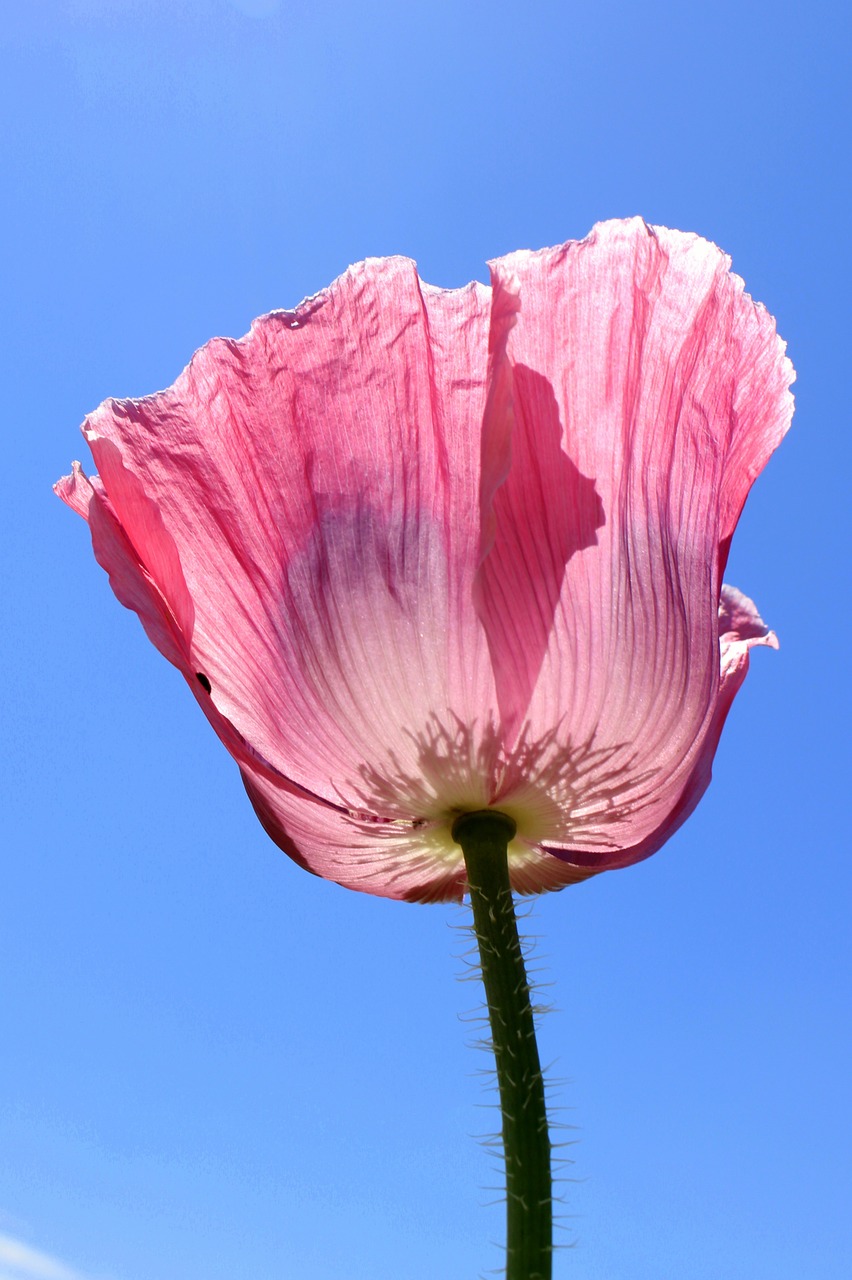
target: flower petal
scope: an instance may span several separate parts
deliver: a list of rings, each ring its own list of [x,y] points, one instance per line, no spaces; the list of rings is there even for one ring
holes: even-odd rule
[[[369,814],[345,813],[320,806],[246,767],[242,771],[245,787],[263,827],[276,844],[305,869],[349,888],[382,896],[414,902],[460,901],[467,888],[462,849],[451,839],[449,823],[376,822]],[[510,879],[515,892],[526,894],[558,889],[588,877],[596,870],[577,866],[518,839],[509,846]]]
[[[87,477],[79,462],[74,462],[72,475],[63,477],[54,487],[56,494],[89,523],[96,559],[108,574],[112,588],[121,603],[138,614],[148,637],[170,662],[182,670],[187,667],[188,646],[191,638],[193,610],[173,547],[169,548],[162,527],[149,529],[152,542],[158,535],[163,538],[161,561],[169,565],[168,579],[171,597],[182,616],[180,621],[144,567],[106,497],[100,479]]]
[[[88,521],[97,562],[107,571],[112,588],[120,602],[137,613],[149,638],[166,658],[181,671],[205,714],[225,746],[243,768],[253,769],[261,778],[271,780],[282,793],[291,793],[326,808],[328,803],[283,775],[259,753],[218,709],[209,695],[207,674],[193,670],[191,623],[187,632],[187,616],[181,622],[172,612],[159,588],[149,575],[117,519],[105,494],[99,477],[88,478],[76,461],[71,475],[62,478],[54,487],[56,494]]]
[[[634,864],[657,852],[693,812],[711,782],[713,760],[728,713],[749,669],[749,651],[756,644],[778,649],[777,637],[764,623],[752,601],[734,588],[724,583],[719,611],[720,683],[710,727],[703,740],[693,770],[681,795],[659,827],[643,840],[614,854],[549,847],[549,851],[574,866],[594,871],[610,870]]]
[[[700,238],[631,221],[601,224],[586,241],[536,253],[520,252],[492,264],[496,309],[501,291],[520,294],[520,311],[505,347],[514,372],[515,420],[528,420],[533,462],[519,449],[518,499],[505,505],[500,579],[521,582],[529,564],[547,592],[536,588],[542,617],[549,608],[561,553],[548,572],[534,556],[523,500],[541,450],[554,453],[543,484],[561,468],[566,480],[551,502],[560,506],[546,539],[568,550],[548,645],[522,727],[532,740],[559,724],[567,773],[577,773],[577,803],[567,816],[558,845],[597,850],[602,860],[651,836],[675,809],[715,723],[720,692],[717,631],[720,549],[729,537],[749,486],[790,424],[792,369],[769,316],[751,301],[720,250]],[[522,608],[488,636],[506,655],[494,659],[501,707],[508,700],[498,681],[524,646],[541,644]]]
[[[202,349],[170,390],[139,401],[106,401],[84,426],[109,502],[147,577],[158,587],[190,647],[185,663],[206,676],[215,708],[275,771],[333,804],[391,753],[401,768],[415,765],[418,735],[431,718],[487,718],[496,704],[485,639],[470,599],[479,552],[479,432],[485,400],[489,293],[482,285],[451,292],[422,287],[413,264],[402,258],[362,263],[297,310],[264,316],[242,342],[216,340]]]
[[[520,304],[519,283],[508,276],[494,292],[490,346],[490,381],[482,437],[482,560],[474,588],[477,608],[487,636],[506,743],[515,739],[525,716],[548,647],[568,561],[578,551],[595,544],[597,528],[603,523],[602,505],[591,480],[582,475],[562,447],[562,430],[557,402],[549,382],[534,370],[506,355]]]

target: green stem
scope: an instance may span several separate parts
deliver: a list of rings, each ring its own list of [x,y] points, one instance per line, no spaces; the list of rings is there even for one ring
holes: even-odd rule
[[[552,1280],[552,1188],[549,1139],[544,1084],[536,1042],[533,1012],[515,915],[509,875],[507,848],[517,829],[513,820],[500,812],[485,810],[461,815],[452,826],[453,839],[461,845],[465,861],[490,1022],[501,1105],[507,1203],[507,1255],[506,1280]]]

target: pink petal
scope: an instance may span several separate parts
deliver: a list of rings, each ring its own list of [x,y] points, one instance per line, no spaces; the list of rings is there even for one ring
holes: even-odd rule
[[[110,504],[146,578],[160,593],[183,640],[182,665],[209,680],[214,708],[277,774],[332,804],[361,805],[365,766],[380,773],[383,760],[411,774],[417,767],[417,736],[432,719],[488,719],[495,701],[485,639],[470,600],[479,553],[479,437],[486,392],[489,293],[482,285],[447,293],[421,285],[412,262],[392,259],[362,263],[294,312],[277,312],[258,321],[243,342],[215,340],[202,349],[170,390],[140,401],[106,401],[84,425]],[[148,630],[173,662],[173,645]],[[104,563],[112,551],[95,547]]]
[[[54,487],[56,494],[88,521],[96,557],[109,576],[111,586],[120,602],[137,613],[149,638],[156,646],[184,675],[193,693],[225,746],[242,766],[255,770],[259,777],[273,779],[279,790],[301,796],[325,807],[325,802],[291,781],[261,756],[214,704],[191,661],[191,603],[189,618],[185,615],[182,624],[173,614],[160,589],[150,576],[115,515],[99,477],[87,478],[79,463],[74,463],[72,474],[61,479]]]
[[[505,738],[510,743],[516,736],[528,708],[550,640],[568,561],[578,551],[596,544],[596,530],[603,522],[603,508],[592,481],[581,474],[562,448],[562,429],[557,401],[550,383],[536,370],[511,359],[507,353],[520,306],[519,283],[507,274],[504,286],[495,290],[492,312],[489,395],[483,424],[481,505],[483,557],[475,586],[476,605],[486,631]]]
[[[599,851],[566,850],[554,847],[549,851],[574,866],[593,871],[619,868],[634,864],[657,852],[693,812],[711,782],[713,760],[728,713],[749,669],[749,650],[756,644],[778,649],[777,636],[766,627],[753,602],[733,587],[723,584],[718,616],[720,659],[720,683],[710,727],[703,739],[693,770],[680,797],[657,829],[642,841],[615,854],[603,854]]]
[[[121,603],[138,614],[149,638],[172,663],[180,668],[187,667],[188,640],[187,629],[191,637],[193,607],[180,574],[179,565],[172,547],[171,572],[170,577],[177,605],[183,615],[183,628],[153,580],[146,571],[105,495],[102,483],[98,477],[91,479],[85,475],[79,462],[74,462],[72,475],[63,477],[54,487],[56,494],[89,522],[96,559],[109,575],[112,588]]]
[[[466,889],[466,876],[461,849],[452,840],[447,821],[378,823],[369,814],[347,813],[320,807],[249,768],[243,768],[243,780],[256,813],[270,838],[303,868],[354,890],[413,902],[460,901]],[[510,846],[510,863],[513,888],[521,894],[555,890],[589,877],[597,869],[575,866],[519,839]]]
[[[697,237],[648,226],[636,219],[600,225],[586,241],[536,253],[520,252],[492,264],[496,310],[502,294],[520,297],[520,312],[506,344],[506,360],[512,364],[515,428],[532,437],[513,453],[516,493],[501,509],[495,498],[498,530],[490,556],[499,558],[493,574],[485,564],[480,580],[485,596],[499,597],[493,622],[488,598],[480,607],[491,645],[499,702],[515,728],[534,665],[541,667],[522,725],[532,741],[555,729],[565,761],[566,821],[557,843],[567,849],[597,848],[600,862],[652,836],[672,814],[714,729],[720,695],[717,625],[719,547],[728,539],[748,487],[790,424],[792,370],[770,318],[750,300],[719,249]],[[551,517],[530,509],[528,496],[539,492],[558,511]],[[553,620],[543,661],[538,660],[551,607]]]

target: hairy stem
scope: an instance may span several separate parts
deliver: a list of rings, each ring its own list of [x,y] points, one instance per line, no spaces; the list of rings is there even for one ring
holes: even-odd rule
[[[500,812],[485,810],[461,815],[455,822],[451,833],[464,854],[489,1015],[501,1106],[507,1204],[507,1257],[506,1280],[552,1280],[552,1202],[551,1153],[544,1089],[528,985],[516,921],[508,867],[508,845],[515,833],[515,821]]]

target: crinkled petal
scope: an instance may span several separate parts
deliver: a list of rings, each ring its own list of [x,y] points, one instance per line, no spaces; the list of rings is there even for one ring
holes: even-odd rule
[[[790,424],[792,371],[770,317],[750,299],[719,249],[696,236],[655,228],[638,219],[601,224],[586,241],[536,253],[520,252],[492,264],[496,311],[503,290],[521,305],[505,347],[511,365],[517,497],[496,507],[495,573],[483,575],[489,593],[503,592],[500,626],[487,625],[500,701],[533,741],[558,725],[568,773],[577,773],[577,787],[558,845],[598,848],[601,858],[636,845],[662,827],[683,794],[716,722],[720,693],[717,629],[720,547],[726,544],[750,484]],[[531,668],[519,665],[519,653],[540,669],[523,718],[517,712]],[[554,614],[541,660],[542,637],[551,609]],[[529,494],[542,496],[531,515]],[[511,610],[513,591],[525,607]],[[511,469],[504,488],[509,500]]]
[[[347,813],[323,807],[278,785],[275,780],[244,766],[243,781],[257,815],[268,835],[303,868],[349,888],[382,896],[414,902],[459,901],[466,890],[466,876],[461,848],[452,840],[447,822],[377,822],[371,815],[355,811]],[[559,889],[588,877],[596,870],[573,865],[526,841],[514,840],[509,849],[510,875],[514,891],[527,894]]]
[[[184,637],[186,667],[204,674],[214,707],[276,772],[334,805],[363,790],[365,768],[378,769],[391,752],[399,767],[414,769],[419,735],[430,719],[487,720],[496,705],[485,636],[472,606],[472,586],[479,554],[479,432],[486,394],[489,291],[480,285],[450,292],[424,287],[407,259],[362,263],[298,309],[261,318],[242,342],[215,340],[202,349],[170,390],[139,401],[106,401],[84,424],[109,504],[147,579],[156,586]]]
[[[149,638],[170,662],[182,670],[188,666],[188,640],[191,636],[193,608],[184,584],[173,572],[170,583],[175,606],[183,615],[183,626],[151,575],[147,573],[105,495],[99,477],[89,479],[78,462],[74,462],[71,474],[62,478],[54,487],[56,494],[89,523],[96,559],[109,576],[114,593],[122,604],[137,613]]]
[[[711,725],[703,740],[693,770],[680,797],[657,829],[643,840],[616,853],[602,854],[598,851],[581,851],[550,847],[550,851],[562,860],[592,872],[619,868],[634,864],[657,852],[693,812],[711,782],[713,760],[727,716],[748,672],[750,649],[757,644],[778,649],[777,636],[764,623],[753,602],[735,588],[723,583],[718,618],[720,661],[720,682]]]
[[[57,495],[87,520],[97,561],[107,573],[114,592],[121,603],[137,613],[149,638],[166,658],[181,671],[205,714],[225,746],[243,768],[253,769],[258,776],[271,781],[282,794],[292,794],[311,801],[320,807],[335,807],[285,776],[260,754],[218,709],[208,691],[202,673],[194,671],[191,652],[191,634],[185,631],[187,616],[181,621],[172,612],[157,584],[153,581],[118,521],[98,477],[87,478],[80,464],[75,462],[71,475],[61,478],[54,488]]]
[[[550,640],[568,562],[576,552],[596,544],[596,531],[603,521],[602,505],[592,480],[582,474],[563,448],[563,436],[558,405],[551,385],[537,370],[511,359],[507,353],[520,307],[520,282],[507,273],[493,295],[489,392],[482,432],[482,560],[475,584],[475,601],[487,635],[505,741],[514,741],[526,715]]]

